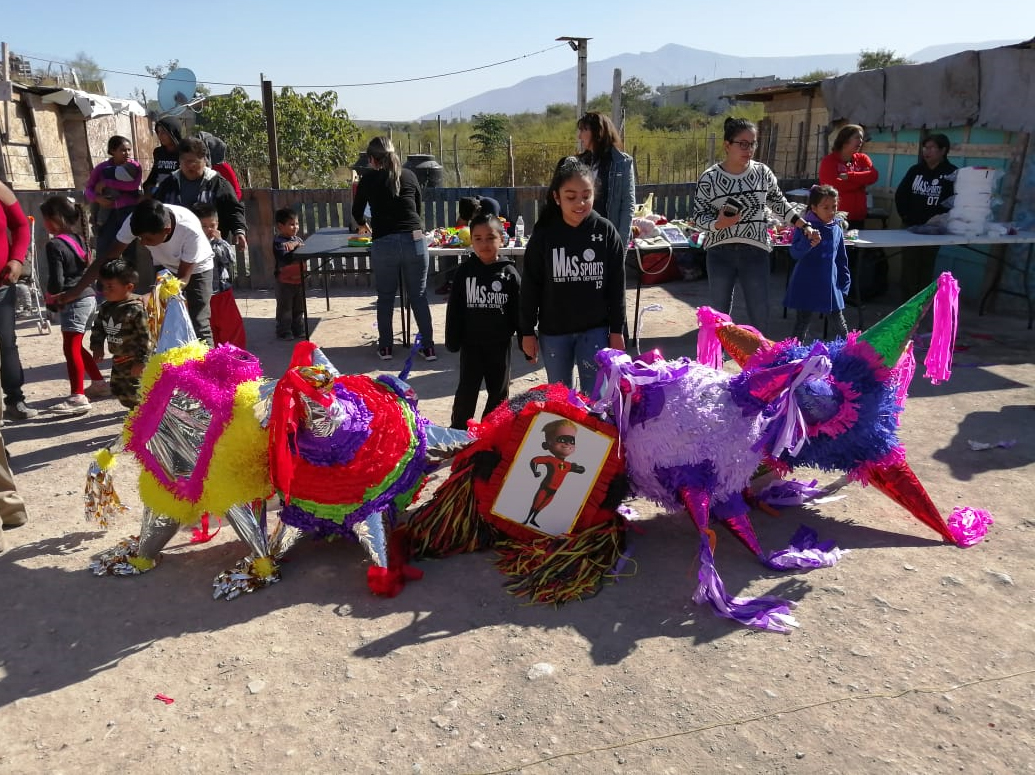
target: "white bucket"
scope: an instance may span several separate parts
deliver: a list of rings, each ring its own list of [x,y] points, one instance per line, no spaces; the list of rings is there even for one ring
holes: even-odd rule
[[[989,208],[991,204],[992,193],[988,192],[963,191],[955,193],[952,208]]]
[[[956,219],[949,219],[946,229],[950,234],[962,236],[978,236],[984,234],[987,227],[988,221],[973,222]]]
[[[982,223],[992,219],[992,211],[987,205],[974,207],[970,206],[955,206],[951,209],[949,214],[951,220],[962,221],[976,223]]]
[[[990,194],[994,189],[1000,175],[1000,171],[987,167],[965,167],[957,170],[956,175],[955,190],[958,194],[962,192],[971,193],[985,192]]]

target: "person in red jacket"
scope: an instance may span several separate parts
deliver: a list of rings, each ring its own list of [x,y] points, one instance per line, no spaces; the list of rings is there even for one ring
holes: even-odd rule
[[[878,173],[868,155],[860,152],[864,139],[864,131],[861,126],[854,124],[847,124],[838,131],[831,150],[821,161],[819,169],[819,184],[824,185],[831,185],[838,191],[840,207],[847,212],[849,229],[862,229],[867,215],[866,187],[878,181]]]
[[[32,227],[22,210],[12,190],[0,182],[0,386],[4,395],[4,416],[9,419],[23,420],[32,418],[37,414],[37,410],[26,405],[23,390],[24,374],[16,342],[16,310],[17,296],[15,286],[21,277],[32,235]]]

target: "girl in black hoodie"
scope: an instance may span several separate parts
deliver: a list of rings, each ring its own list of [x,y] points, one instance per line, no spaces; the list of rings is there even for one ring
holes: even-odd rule
[[[522,351],[535,363],[541,351],[549,382],[573,387],[573,369],[577,366],[581,391],[588,396],[592,393],[598,368],[595,358],[596,351],[606,347],[624,350],[625,302],[625,247],[615,227],[594,211],[594,180],[591,170],[574,156],[560,160],[548,191],[546,204],[526,247],[522,280],[520,329]]]
[[[153,195],[158,186],[170,175],[178,169],[179,161],[179,144],[182,139],[182,124],[179,119],[172,116],[166,116],[156,121],[154,129],[160,144],[153,149],[153,165],[142,186],[146,195]]]

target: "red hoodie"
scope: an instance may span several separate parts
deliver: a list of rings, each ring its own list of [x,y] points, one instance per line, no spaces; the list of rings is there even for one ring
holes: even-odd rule
[[[26,217],[17,201],[10,204],[0,202],[0,271],[7,265],[9,260],[18,260],[24,263],[32,235],[32,230]],[[10,240],[6,235],[10,229]]]
[[[866,194],[865,187],[878,181],[878,172],[873,166],[870,157],[863,153],[855,153],[847,163],[842,159],[839,150],[830,153],[821,160],[819,171],[819,183],[832,186],[839,191],[839,209],[847,212],[849,221],[860,221],[865,219],[867,214]],[[841,173],[848,176],[844,179],[840,178]]]

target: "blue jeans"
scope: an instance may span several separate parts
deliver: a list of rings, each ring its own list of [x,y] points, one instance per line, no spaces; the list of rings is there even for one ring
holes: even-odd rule
[[[770,253],[763,248],[741,243],[727,243],[707,249],[706,259],[711,306],[718,311],[732,315],[735,283],[739,280],[747,309],[748,323],[766,335],[768,330]]]
[[[16,289],[11,285],[2,285],[0,289],[0,382],[6,404],[12,405],[24,400],[23,386],[24,382],[24,374],[16,342]]]
[[[580,391],[589,397],[595,385],[598,366],[595,360],[595,353],[609,345],[609,333],[607,327],[600,327],[577,333],[557,335],[539,335],[539,347],[547,374],[548,382],[562,384],[569,388],[573,388],[573,369],[577,366],[579,375]]]
[[[408,304],[412,310],[422,341],[423,349],[434,345],[431,315],[426,293],[429,264],[429,254],[424,238],[414,239],[411,231],[390,234],[374,239],[370,247],[377,299],[377,319],[379,347],[391,347],[394,339],[393,328],[394,304],[401,274],[406,290]]]

